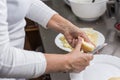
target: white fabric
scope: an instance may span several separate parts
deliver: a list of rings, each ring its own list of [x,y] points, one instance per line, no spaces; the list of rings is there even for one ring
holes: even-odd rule
[[[24,31],[24,27],[26,23],[24,18],[27,14],[27,17],[37,22],[43,26],[46,27],[47,24],[49,20],[56,12],[52,10],[43,4],[41,1],[37,0],[0,0],[0,78],[30,78],[37,77],[41,75],[45,72],[46,66],[46,60],[44,54],[37,52],[22,50],[24,43],[24,38],[25,34]],[[47,14],[44,13],[48,12],[47,13]]]
[[[39,23],[40,24],[45,28],[46,28],[46,26],[52,15],[56,14],[57,13],[42,2],[39,0],[31,0],[33,1],[26,16],[28,18],[34,21]],[[35,16],[32,16],[33,15]]]

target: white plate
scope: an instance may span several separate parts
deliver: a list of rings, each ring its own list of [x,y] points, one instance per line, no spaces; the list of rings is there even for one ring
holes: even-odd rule
[[[61,41],[60,42],[60,37],[64,35],[60,33],[56,36],[55,41],[56,46],[63,50],[64,50],[68,52],[72,51],[70,50],[72,49],[63,47],[63,45]],[[97,32],[98,36],[97,45],[96,46],[103,44],[105,42],[105,38],[102,33],[99,32],[95,30],[92,31]],[[84,29],[89,29],[87,28],[81,28]]]
[[[90,66],[89,66],[83,71],[79,73],[70,73],[70,76],[71,80],[107,80],[112,77],[120,77],[120,58],[114,56],[106,55],[94,55],[94,58],[91,62]]]

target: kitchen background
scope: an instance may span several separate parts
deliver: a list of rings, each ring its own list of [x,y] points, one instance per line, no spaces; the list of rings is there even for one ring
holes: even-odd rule
[[[44,52],[43,44],[41,38],[40,32],[38,31],[40,31],[38,27],[39,25],[36,23],[28,19],[25,20],[27,20],[27,24],[25,28],[26,34],[25,46],[24,49],[29,50],[40,51]],[[108,18],[115,18],[115,6],[114,1],[116,0],[110,0],[111,2],[107,4],[107,10],[105,14],[106,14]],[[35,79],[30,79],[33,80],[51,80],[50,75],[48,74],[41,76],[40,77]],[[65,0],[64,1],[66,4],[63,5],[68,9],[71,9],[67,0]],[[49,4],[53,3],[51,2],[55,0],[42,0],[49,6]],[[66,17],[64,14],[60,13],[62,16]],[[52,7],[52,4],[50,7],[54,9],[54,7]],[[60,7],[58,6],[60,5],[56,6],[56,7]],[[98,21],[99,23],[99,20]]]

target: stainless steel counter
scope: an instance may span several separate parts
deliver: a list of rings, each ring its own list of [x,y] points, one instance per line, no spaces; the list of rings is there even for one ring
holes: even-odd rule
[[[105,42],[109,43],[108,44],[108,46],[107,46],[103,49],[101,53],[103,54],[107,54],[114,55],[120,57],[120,36],[119,38],[116,34],[115,28],[114,30],[115,19],[113,18],[108,18],[105,13],[105,15],[104,15],[96,21],[92,22],[88,22],[82,21],[75,16],[72,12],[69,6],[66,5],[63,0],[51,0],[44,2],[49,6],[55,10],[61,15],[72,22],[73,24],[77,25],[77,26],[82,28],[83,27],[88,27],[92,28],[91,27],[100,32],[104,35],[106,40]],[[41,27],[39,28],[41,29],[39,29],[43,45],[45,52],[50,53],[57,53],[61,54],[68,53],[60,49],[55,45],[54,40],[58,33],[59,32],[56,32],[52,30],[47,30]],[[50,74],[52,79],[53,80],[70,80],[69,75],[68,73],[52,73]]]

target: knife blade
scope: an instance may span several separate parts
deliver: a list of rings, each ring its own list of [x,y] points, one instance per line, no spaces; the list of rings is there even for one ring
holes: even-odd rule
[[[100,50],[106,46],[108,44],[106,43],[103,44],[98,46],[91,52],[90,53],[94,55],[95,54]]]

